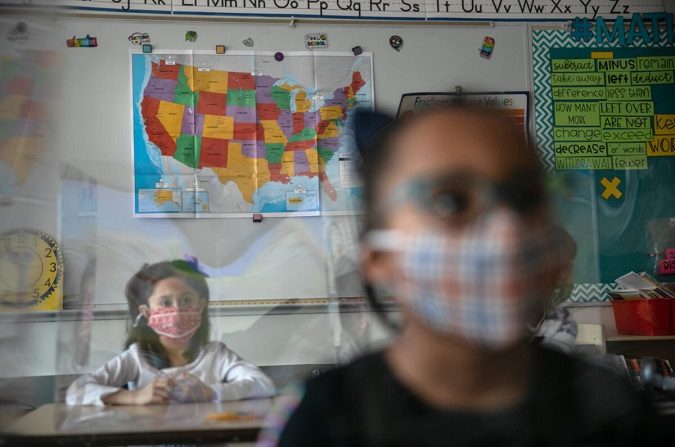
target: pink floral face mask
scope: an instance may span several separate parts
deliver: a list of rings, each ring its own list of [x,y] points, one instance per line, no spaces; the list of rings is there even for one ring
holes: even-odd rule
[[[161,338],[169,339],[175,342],[188,342],[201,325],[201,311],[198,306],[186,306],[184,307],[167,307],[150,309],[150,315],[148,319],[148,326],[154,330]]]

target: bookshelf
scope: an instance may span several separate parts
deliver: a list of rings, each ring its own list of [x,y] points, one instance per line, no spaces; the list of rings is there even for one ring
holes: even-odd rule
[[[651,336],[623,335],[618,334],[606,338],[606,348],[608,353],[624,355],[626,357],[634,357],[638,358],[645,357],[657,357],[667,359],[673,364],[675,364],[675,335]]]
[[[628,335],[619,335],[614,336],[610,336],[606,338],[606,342],[619,342],[642,341],[665,341],[670,340],[675,341],[675,335],[648,336]]]

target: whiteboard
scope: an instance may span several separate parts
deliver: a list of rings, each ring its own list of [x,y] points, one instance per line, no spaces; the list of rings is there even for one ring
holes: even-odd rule
[[[488,26],[470,25],[364,25],[297,22],[293,29],[284,23],[237,23],[124,20],[93,18],[63,18],[58,33],[63,41],[61,90],[55,130],[67,166],[89,180],[65,180],[62,195],[62,237],[65,253],[71,255],[71,273],[76,275],[86,261],[83,253],[92,253],[97,259],[96,303],[103,308],[126,303],[123,295],[125,283],[144,262],[153,262],[193,254],[214,273],[210,280],[212,300],[243,300],[353,296],[360,293],[356,271],[358,223],[357,217],[334,216],[283,218],[269,218],[258,224],[248,219],[172,219],[148,220],[132,218],[132,170],[129,144],[131,140],[129,54],[131,46],[127,37],[135,32],[149,32],[154,49],[212,50],[220,43],[232,50],[247,50],[241,41],[252,37],[255,51],[304,51],[304,34],[324,31],[329,36],[329,51],[350,51],[356,44],[373,53],[376,108],[394,114],[403,93],[419,91],[451,91],[458,85],[469,91],[529,91],[527,26],[523,24]],[[98,38],[97,48],[65,48],[65,39],[89,34]],[[95,184],[95,206],[81,212],[82,185],[90,189]],[[479,51],[485,35],[496,39],[492,60],[481,59]],[[404,45],[399,53],[389,46],[389,37],[395,34],[403,37]],[[186,42],[183,37],[188,30],[198,31],[198,42]],[[64,294],[77,294],[79,281],[69,281]]]

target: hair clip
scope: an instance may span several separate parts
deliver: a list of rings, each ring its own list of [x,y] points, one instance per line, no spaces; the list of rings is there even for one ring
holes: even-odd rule
[[[134,328],[138,327],[140,324],[141,319],[145,317],[144,316],[142,313],[139,313],[135,319],[133,325]]]
[[[209,275],[204,272],[204,271],[200,269],[198,259],[196,256],[185,254],[183,260],[186,263],[196,272],[199,273],[205,277],[209,277]]]

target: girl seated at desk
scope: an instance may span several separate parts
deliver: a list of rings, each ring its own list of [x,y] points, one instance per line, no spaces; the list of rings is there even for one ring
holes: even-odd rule
[[[131,405],[164,404],[171,402],[200,402],[236,400],[257,397],[267,397],[274,394],[274,386],[271,380],[255,366],[243,360],[221,342],[209,341],[209,328],[208,309],[209,291],[205,276],[198,268],[196,261],[173,260],[144,266],[127,284],[126,293],[132,324],[126,344],[126,350],[105,364],[95,372],[81,377],[71,384],[67,392],[66,401],[68,405]]]

